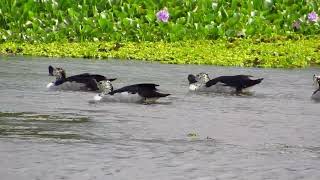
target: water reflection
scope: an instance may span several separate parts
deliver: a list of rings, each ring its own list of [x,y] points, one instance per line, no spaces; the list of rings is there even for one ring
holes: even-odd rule
[[[83,139],[87,139],[74,131],[69,130],[67,126],[74,126],[74,124],[85,123],[89,121],[89,118],[87,117],[72,115],[65,116],[61,115],[59,116],[57,115],[39,114],[31,112],[0,112],[0,136],[10,137],[33,138],[43,138],[66,139],[76,139],[78,140]]]

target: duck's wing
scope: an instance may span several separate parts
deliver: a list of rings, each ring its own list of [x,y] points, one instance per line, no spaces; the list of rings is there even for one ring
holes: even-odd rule
[[[167,94],[158,92],[156,86],[160,86],[156,84],[152,84],[146,83],[144,84],[137,84],[138,90],[138,94],[143,97],[148,98],[156,98],[169,96],[171,94]]]
[[[112,95],[116,93],[127,92],[133,94],[138,93],[142,90],[154,91],[158,90],[156,89],[157,88],[155,87],[160,85],[149,83],[144,83],[142,84],[135,84],[127,86],[125,86],[121,88],[115,90],[109,93],[110,94]]]
[[[218,83],[218,82],[223,83],[226,85],[232,86],[237,80],[239,78],[234,79],[233,77],[235,76],[220,76],[215,78],[214,78],[210,80],[206,83],[206,87],[209,87],[214,85]]]
[[[112,94],[111,95],[118,93],[127,92],[132,94],[136,94],[137,93],[141,96],[147,98],[161,97],[165,97],[171,94],[166,94],[158,92],[156,86],[160,86],[159,85],[151,83],[143,83],[141,84],[136,84],[123,87],[119,89],[113,91],[108,94]]]
[[[98,84],[96,80],[92,78],[93,79],[88,80],[86,84],[87,89],[88,88],[92,91],[98,91],[99,89]]]
[[[117,79],[115,78],[108,78],[102,75],[96,74],[89,74],[90,76],[94,78],[97,82],[106,80],[111,81],[113,81]],[[84,73],[87,74],[89,73]]]
[[[156,84],[138,84],[138,94],[143,97],[148,98],[156,98],[169,96],[170,94],[165,93],[161,93],[157,91],[156,86],[160,86]]]
[[[95,76],[88,73],[85,73],[81,74],[68,77],[64,80],[64,82],[68,82],[66,81],[80,83],[85,84],[85,85],[88,89],[92,91],[96,91],[99,90],[97,83],[98,81]],[[98,75],[99,80],[101,79],[105,79],[105,77],[100,75]]]
[[[234,87],[238,90],[240,90],[244,88],[250,87],[254,85],[258,84],[264,79],[262,78],[253,80],[249,78],[253,76],[247,75],[236,75],[234,76],[222,76],[212,79],[206,83],[206,86],[209,87],[216,84],[216,83],[220,82],[224,84],[225,86],[229,86]]]
[[[96,74],[82,73],[84,74],[80,74],[68,77],[68,78],[65,79],[68,81],[72,81],[81,82],[86,81],[91,79],[95,79],[97,82],[106,80],[113,81],[117,79],[115,78],[110,78],[110,79],[105,77],[105,76],[97,74]]]
[[[250,85],[253,80],[249,78],[253,76],[245,75],[236,75],[234,76],[221,76],[219,79],[219,81],[223,83],[227,86],[238,87],[245,86],[246,84]]]
[[[157,98],[169,96],[170,94],[165,93],[161,93],[157,91],[148,91],[140,90],[142,91],[138,92],[139,95],[146,98]]]

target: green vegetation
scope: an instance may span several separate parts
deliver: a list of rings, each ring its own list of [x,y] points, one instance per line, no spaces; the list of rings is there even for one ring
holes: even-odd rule
[[[245,1],[241,0],[0,0],[0,41],[41,42],[46,42],[65,41],[72,42],[95,41],[135,41],[162,41],[212,40],[224,37],[231,37],[242,36],[249,37],[261,35],[271,37],[274,35],[289,35],[293,34],[314,35],[320,33],[320,28],[317,20],[313,20],[308,17],[309,13],[319,11],[319,0],[249,0]],[[157,20],[156,13],[166,7],[170,15],[169,19],[167,23]]]
[[[320,9],[320,2],[315,0],[175,0],[24,0],[0,0],[0,50],[3,55],[13,54],[39,56],[102,58],[137,59],[141,60],[158,61],[163,63],[188,64],[203,64],[264,67],[305,67],[314,63],[319,64],[319,39],[320,27],[317,13]],[[169,15],[169,19],[161,19],[157,14],[161,9],[164,17]]]
[[[312,64],[320,64],[320,37],[305,39],[291,39],[278,37],[269,39],[268,38],[254,39],[240,39],[236,38],[227,40],[222,40],[208,41],[210,40],[198,41],[170,42],[131,42],[123,43],[101,42],[60,43],[42,43],[38,44],[24,43],[6,43],[0,44],[0,54],[9,55],[28,55],[37,56],[60,57],[107,58],[132,59],[154,61],[171,64],[202,64],[228,66],[257,67],[278,67],[283,68],[306,67]]]

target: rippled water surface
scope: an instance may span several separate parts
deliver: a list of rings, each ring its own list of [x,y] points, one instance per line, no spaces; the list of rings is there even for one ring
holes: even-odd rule
[[[7,180],[26,179],[72,179],[76,180],[101,179],[149,179],[195,179],[199,180],[228,179],[320,179],[320,104],[311,100],[310,96],[314,90],[312,84],[312,75],[320,71],[319,69],[301,69],[289,70],[273,69],[229,68],[208,66],[182,65],[167,65],[129,61],[94,61],[78,59],[56,59],[21,57],[0,57],[0,169],[1,179]],[[159,101],[159,103],[146,105],[125,103],[89,103],[95,94],[83,92],[55,92],[46,90],[46,85],[54,79],[48,76],[47,66],[51,65],[64,67],[69,75],[87,72],[96,73],[119,79],[112,84],[116,87],[135,83],[150,82],[160,84],[159,90],[173,94]],[[211,76],[241,74],[248,74],[265,78],[263,82],[252,89],[253,94],[240,96],[221,94],[196,94],[188,92],[187,74],[207,71]]]

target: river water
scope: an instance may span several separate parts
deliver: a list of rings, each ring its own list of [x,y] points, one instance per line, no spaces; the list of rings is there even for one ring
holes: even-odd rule
[[[49,180],[64,179],[81,180],[96,179],[100,180],[111,179],[176,180],[193,179],[197,180],[228,179],[320,179],[320,104],[310,99],[313,90],[312,79],[313,73],[320,73],[320,69],[296,69],[292,70],[222,67],[191,65],[169,65],[131,61],[113,61],[19,57],[0,57],[0,175],[3,180],[30,179]],[[112,84],[116,87],[137,83],[149,82],[160,84],[159,89],[172,95],[162,99],[157,104],[109,103],[90,103],[95,93],[47,91],[45,86],[54,79],[48,75],[47,65],[60,66],[66,68],[67,76],[87,72],[119,78]],[[247,74],[265,78],[263,82],[253,88],[251,95],[238,96],[225,94],[203,93],[196,94],[188,92],[187,74],[205,72],[212,76],[240,74]]]

